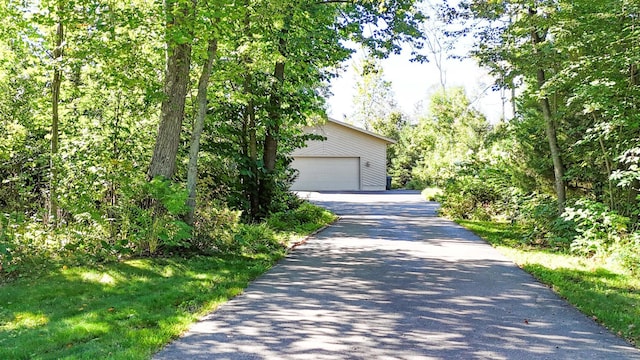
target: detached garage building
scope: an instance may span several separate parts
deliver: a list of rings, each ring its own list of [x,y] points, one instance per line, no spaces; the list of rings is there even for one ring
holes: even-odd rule
[[[359,191],[386,190],[386,147],[395,141],[379,135],[330,118],[325,124],[305,128],[305,132],[326,137],[326,141],[308,141],[306,147],[295,150],[292,155],[294,160],[290,166],[300,172],[290,189],[301,191]]]

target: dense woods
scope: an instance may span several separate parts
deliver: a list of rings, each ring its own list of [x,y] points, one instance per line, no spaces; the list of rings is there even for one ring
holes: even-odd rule
[[[391,171],[396,185],[420,189],[430,187],[443,189],[442,213],[451,217],[465,219],[506,221],[525,229],[526,235],[522,241],[534,246],[576,253],[592,259],[618,263],[627,271],[640,272],[640,208],[639,204],[640,172],[638,165],[640,150],[640,96],[639,67],[640,5],[633,1],[465,1],[450,1],[439,6],[438,15],[442,36],[429,43],[446,44],[470,37],[475,41],[470,55],[491,71],[497,81],[493,89],[513,94],[511,107],[515,110],[515,116],[490,125],[474,108],[463,90],[446,86],[432,96],[427,110],[410,127],[409,122],[398,122],[398,117],[388,116],[378,130],[399,140],[392,148]],[[442,58],[441,53],[435,51],[433,57]]]
[[[306,139],[300,128],[310,120],[324,117],[329,82],[354,51],[345,44],[360,44],[368,55],[358,66],[359,77],[352,121],[399,141],[389,149],[388,163],[395,187],[443,189],[442,213],[454,217],[506,221],[525,227],[529,243],[598,258],[616,258],[634,272],[640,267],[639,203],[640,53],[640,6],[634,1],[451,1],[426,5],[408,1],[261,1],[169,0],[165,2],[104,0],[76,1],[9,1],[0,3],[0,235],[0,262],[3,274],[40,259],[70,256],[98,260],[188,250],[208,251],[225,247],[239,222],[254,223],[301,204],[287,189],[294,176],[288,154]],[[462,88],[446,86],[446,51],[464,36],[475,39],[471,55],[496,76],[494,88],[512,94],[513,117],[490,125]],[[410,43],[420,61],[427,55],[440,71],[438,89],[415,119],[399,111],[377,59],[397,52]],[[434,15],[427,20],[423,8]]]
[[[252,223],[299,205],[299,201],[287,191],[292,177],[287,154],[305,139],[301,127],[311,118],[322,118],[328,83],[352,52],[345,42],[360,43],[380,58],[400,50],[402,43],[412,42],[419,49],[421,36],[417,26],[425,18],[412,1],[262,1],[168,0],[163,2],[140,0],[6,1],[0,3],[0,181],[0,263],[5,274],[20,266],[48,258],[71,257],[97,260],[189,250],[218,250],[238,221]]]
[[[579,1],[525,2],[513,1],[491,2],[469,1],[461,4],[458,10],[448,9],[451,20],[467,20],[467,31],[482,40],[475,48],[474,55],[502,81],[497,86],[519,89],[519,95],[515,98],[516,118],[497,127],[492,155],[474,164],[471,174],[483,178],[485,198],[475,199],[491,212],[507,213],[511,219],[519,219],[531,228],[531,238],[553,247],[568,247],[575,252],[602,259],[615,259],[634,272],[640,270],[640,246],[638,192],[640,175],[638,167],[639,125],[638,43],[640,6],[633,1]],[[556,205],[554,210],[546,195],[552,193]]]

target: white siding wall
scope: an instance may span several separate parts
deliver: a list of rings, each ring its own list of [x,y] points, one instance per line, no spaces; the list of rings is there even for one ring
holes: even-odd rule
[[[327,141],[311,141],[307,142],[307,147],[298,149],[293,152],[293,157],[360,157],[360,190],[385,190],[386,184],[386,141],[356,130],[331,122],[314,127],[307,127],[304,132],[327,136]]]

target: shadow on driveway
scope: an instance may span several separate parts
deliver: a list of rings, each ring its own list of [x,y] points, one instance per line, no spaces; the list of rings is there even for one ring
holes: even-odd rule
[[[522,359],[640,359],[638,351],[577,311],[474,235],[452,222],[435,217],[436,204],[423,202],[416,194],[320,194],[323,204],[343,215],[339,222],[312,238],[263,276],[251,284],[245,292],[199,322],[184,336],[156,355],[156,359]]]

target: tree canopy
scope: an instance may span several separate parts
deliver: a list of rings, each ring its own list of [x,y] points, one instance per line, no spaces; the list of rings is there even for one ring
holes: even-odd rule
[[[233,1],[202,0],[134,1],[109,0],[49,1],[5,1],[0,4],[0,150],[0,259],[5,269],[31,255],[29,249],[42,249],[33,253],[56,256],[80,249],[97,258],[111,258],[133,253],[142,254],[211,245],[211,227],[233,211],[240,211],[244,221],[253,222],[298,204],[287,191],[291,180],[288,154],[306,139],[301,127],[312,117],[323,117],[328,82],[353,51],[344,44],[357,42],[379,57],[398,52],[406,41],[421,47],[420,23],[426,19],[414,0],[378,1],[241,0]],[[209,218],[217,212],[219,220]]]

